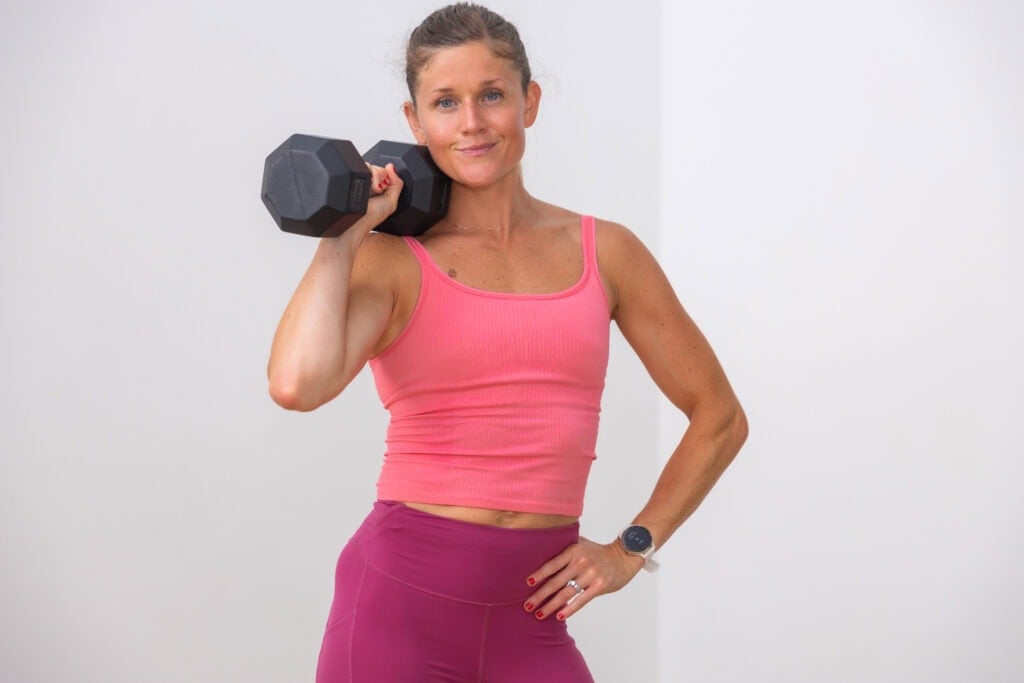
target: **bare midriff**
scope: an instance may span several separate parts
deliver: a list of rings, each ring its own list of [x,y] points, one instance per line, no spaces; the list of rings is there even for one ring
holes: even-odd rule
[[[413,509],[448,518],[471,523],[508,528],[546,528],[570,525],[578,521],[578,517],[560,515],[501,510],[471,507],[433,504],[403,501],[405,505]]]

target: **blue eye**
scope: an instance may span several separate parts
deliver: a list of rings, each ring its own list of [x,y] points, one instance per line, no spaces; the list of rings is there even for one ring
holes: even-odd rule
[[[495,102],[500,100],[503,96],[501,92],[493,90],[486,92],[483,99],[488,102]]]
[[[454,99],[445,97],[437,101],[437,106],[442,109],[447,109],[452,107],[456,104]]]

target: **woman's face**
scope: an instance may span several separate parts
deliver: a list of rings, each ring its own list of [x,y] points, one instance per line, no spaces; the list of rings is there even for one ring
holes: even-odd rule
[[[435,163],[456,182],[472,186],[486,186],[504,177],[518,166],[525,150],[525,129],[534,123],[541,90],[536,83],[530,83],[525,94],[522,89],[520,73],[511,61],[494,55],[488,46],[478,41],[462,45],[437,50],[420,72],[415,106],[407,102],[404,108],[409,124],[418,142],[428,146]]]

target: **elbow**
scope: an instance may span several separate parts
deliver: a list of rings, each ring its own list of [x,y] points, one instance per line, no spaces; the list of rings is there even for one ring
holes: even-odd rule
[[[309,390],[304,388],[302,383],[293,378],[284,378],[271,375],[269,379],[269,393],[272,400],[281,407],[288,410],[302,412],[309,412],[322,405],[323,401],[314,398]]]
[[[749,433],[749,424],[746,415],[741,406],[737,403],[729,422],[728,431],[736,452],[740,450],[747,440]]]
[[[708,404],[704,410],[696,410],[690,416],[691,425],[699,424],[698,430],[716,444],[718,450],[727,461],[731,461],[743,446],[749,436],[749,425],[746,414],[736,399],[732,398],[727,402],[722,402],[715,405]]]

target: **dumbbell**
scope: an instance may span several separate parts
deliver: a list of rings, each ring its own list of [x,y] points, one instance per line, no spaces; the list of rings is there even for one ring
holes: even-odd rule
[[[419,235],[447,214],[451,180],[433,163],[426,146],[381,140],[361,157],[351,141],[294,134],[266,157],[262,186],[262,200],[280,228],[286,232],[319,237],[336,237],[366,214],[371,187],[371,174],[365,163],[383,167],[392,162],[403,183],[396,210],[375,230],[400,235]]]

